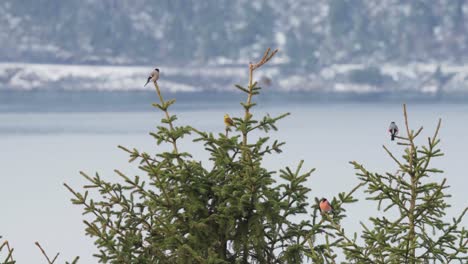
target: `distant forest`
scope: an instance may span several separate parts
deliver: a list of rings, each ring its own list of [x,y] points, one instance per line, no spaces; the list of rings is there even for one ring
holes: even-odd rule
[[[468,52],[468,0],[314,0],[231,1],[227,0],[195,1],[191,0],[175,0],[153,1],[148,0],[96,1],[87,0],[77,1],[55,1],[41,0],[29,1],[3,0],[0,4],[0,61],[46,62],[108,64],[138,64],[158,61],[174,65],[191,63],[196,64],[220,61],[236,63],[239,59],[261,53],[265,46],[280,47],[283,57],[290,60],[295,67],[318,68],[335,63],[388,62],[404,63],[411,61],[423,62],[440,61],[459,63],[466,61]]]

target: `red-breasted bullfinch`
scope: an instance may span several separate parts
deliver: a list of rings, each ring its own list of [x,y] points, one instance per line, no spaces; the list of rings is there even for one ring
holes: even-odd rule
[[[322,198],[320,201],[319,205],[321,212],[329,213],[329,212],[333,213],[334,212],[334,208],[332,206],[328,201],[326,198]]]

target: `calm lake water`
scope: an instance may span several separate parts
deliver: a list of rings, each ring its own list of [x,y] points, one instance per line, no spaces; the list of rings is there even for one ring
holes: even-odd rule
[[[151,108],[135,111],[103,112],[99,110],[55,112],[29,110],[7,111],[5,106],[0,113],[0,234],[10,241],[15,248],[14,254],[19,263],[36,263],[43,258],[33,243],[38,240],[50,254],[61,251],[60,260],[71,260],[73,256],[79,255],[82,263],[97,263],[91,254],[96,251],[92,241],[84,235],[82,208],[71,205],[69,200],[71,196],[62,185],[64,181],[79,189],[84,182],[77,173],[81,170],[90,173],[98,172],[107,179],[117,179],[112,170],[117,168],[129,174],[141,174],[134,166],[127,163],[128,157],[117,145],[137,148],[153,153],[165,150],[165,146],[157,146],[147,132],[154,130],[162,116],[158,111],[151,112]],[[312,190],[311,197],[331,197],[342,191],[348,191],[358,182],[349,161],[354,160],[364,164],[369,170],[381,172],[398,170],[396,166],[382,148],[383,143],[398,155],[402,154],[402,148],[389,140],[386,130],[390,122],[395,121],[403,130],[403,118],[401,104],[346,103],[290,104],[283,106],[271,102],[265,105],[260,105],[254,113],[257,118],[268,112],[272,116],[285,112],[292,112],[291,116],[279,122],[279,130],[271,136],[287,143],[282,154],[270,156],[265,162],[267,168],[278,169],[287,166],[295,167],[301,159],[305,160],[305,168],[318,168],[307,184]],[[421,125],[425,127],[419,142],[425,142],[433,132],[439,117],[443,119],[440,135],[442,139],[441,146],[446,155],[436,160],[433,165],[446,172],[434,178],[439,181],[446,176],[451,187],[448,191],[452,196],[448,202],[454,206],[447,211],[449,217],[456,216],[467,204],[466,187],[468,183],[466,168],[468,143],[468,106],[460,104],[409,104],[410,123],[415,129]],[[241,116],[240,104],[228,102],[215,104],[199,103],[194,107],[180,107],[176,104],[173,109],[179,118],[179,124],[190,124],[198,129],[219,132],[223,131],[222,115]],[[358,223],[376,212],[376,204],[367,201],[347,208],[349,217],[342,224],[348,232],[361,230]],[[188,137],[181,142],[180,149],[193,153],[195,158],[206,162],[207,155],[200,143],[192,143]],[[359,193],[358,198],[363,199],[364,195]]]

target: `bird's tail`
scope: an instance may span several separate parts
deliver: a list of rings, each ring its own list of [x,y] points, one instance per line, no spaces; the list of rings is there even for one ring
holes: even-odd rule
[[[395,138],[395,134],[393,132],[391,135],[391,139],[393,142]]]
[[[147,80],[147,81],[144,86],[144,87],[150,82],[151,78],[150,76]]]

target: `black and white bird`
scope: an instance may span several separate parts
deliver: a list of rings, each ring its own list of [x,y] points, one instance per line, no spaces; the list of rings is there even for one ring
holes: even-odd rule
[[[159,78],[159,69],[157,68],[155,68],[150,74],[148,77],[146,84],[143,86],[146,86],[151,80],[153,83],[157,83],[156,82]]]
[[[398,134],[398,128],[396,124],[394,123],[396,122],[391,122],[390,126],[389,127],[389,131],[388,129],[389,133],[390,131],[391,137],[392,142]]]

